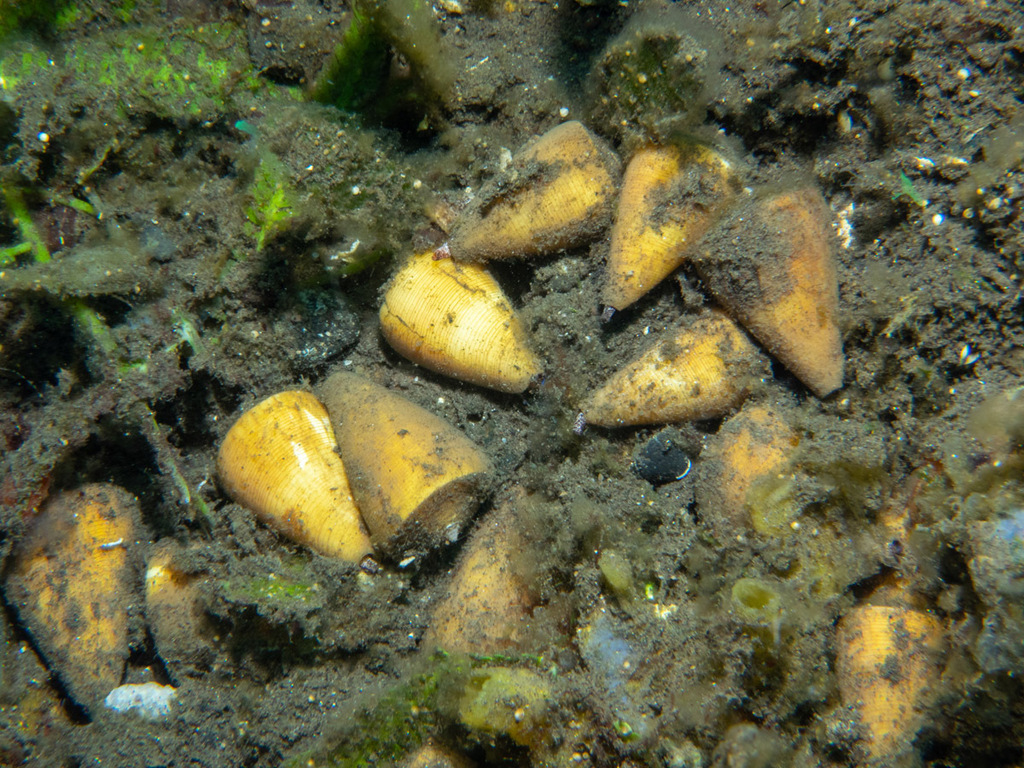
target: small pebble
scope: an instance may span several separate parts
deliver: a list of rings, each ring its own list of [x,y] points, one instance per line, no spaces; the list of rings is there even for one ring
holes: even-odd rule
[[[143,718],[150,720],[158,720],[170,714],[170,703],[176,696],[176,688],[163,685],[153,682],[141,684],[129,684],[120,686],[112,690],[105,699],[104,703],[107,708],[116,712],[124,713],[134,711]]]

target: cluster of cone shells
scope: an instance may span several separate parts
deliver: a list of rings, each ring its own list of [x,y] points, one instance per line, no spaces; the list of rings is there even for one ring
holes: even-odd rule
[[[426,550],[445,541],[454,541],[482,498],[491,464],[483,452],[452,425],[395,393],[353,373],[339,372],[329,377],[314,394],[302,391],[286,391],[270,396],[244,413],[225,435],[218,452],[217,471],[222,486],[231,497],[276,531],[324,555],[358,563],[375,551],[389,558]]]
[[[861,602],[849,609],[837,624],[835,669],[841,702],[854,715],[860,737],[856,747],[859,764],[876,764],[908,755],[915,735],[924,723],[940,676],[945,634],[941,623],[910,588],[907,578],[897,571]],[[774,491],[784,488],[795,472],[801,439],[784,410],[749,402],[725,422],[702,453],[702,477],[696,493],[700,508],[717,510],[716,532],[724,538],[747,529],[767,537],[790,535],[800,507],[787,493]],[[906,541],[912,531],[906,504],[896,497],[879,518],[885,541]]]
[[[613,151],[575,120],[552,129],[516,154],[506,173],[486,186],[453,226],[449,241],[437,253],[413,255],[400,269],[387,288],[380,314],[383,337],[404,357],[437,372],[504,392],[524,392],[542,367],[509,300],[481,262],[549,253],[594,239],[611,226],[611,243],[602,296],[607,313],[627,308],[689,259],[725,313],[714,312],[684,327],[617,373],[582,406],[586,422],[604,426],[650,424],[720,416],[738,407],[752,383],[767,374],[767,362],[747,333],[821,398],[842,386],[843,358],[838,322],[838,295],[827,206],[817,189],[804,187],[738,201],[739,179],[730,162],[704,146],[649,146],[636,152],[623,173]]]
[[[243,414],[223,439],[216,462],[220,481],[229,494],[274,529],[324,555],[356,563],[374,552],[394,558],[456,539],[484,495],[491,464],[483,452],[451,424],[389,390],[352,373],[337,373],[322,383],[318,397],[306,391],[284,391],[267,398]],[[50,669],[57,675],[71,699],[89,713],[96,713],[107,694],[122,682],[130,650],[130,616],[144,599],[147,621],[162,656],[172,670],[196,665],[209,656],[199,590],[201,578],[179,566],[184,551],[169,539],[152,546],[142,578],[140,514],[136,497],[112,484],[92,484],[56,495],[40,511],[12,553],[4,585],[5,593]]]

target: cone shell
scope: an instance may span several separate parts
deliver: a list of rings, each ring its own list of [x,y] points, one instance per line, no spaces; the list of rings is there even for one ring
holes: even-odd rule
[[[843,704],[857,709],[865,737],[864,748],[871,759],[891,758],[907,747],[921,724],[928,689],[939,677],[943,635],[941,624],[926,612],[906,608],[862,604],[852,609],[839,623],[837,638],[837,676]]]
[[[424,643],[450,652],[494,655],[519,651],[530,610],[535,602],[525,582],[513,567],[513,554],[522,548],[523,543],[517,529],[514,503],[507,503],[488,515],[474,531],[461,556],[447,594],[435,609]]]
[[[804,188],[757,200],[739,209],[704,239],[694,258],[703,280],[726,309],[819,398],[825,396],[842,386],[844,362],[839,329],[837,281],[831,249],[832,239],[826,204],[816,189]]]
[[[431,370],[475,384],[505,392],[522,392],[541,371],[540,361],[528,347],[525,330],[506,296],[492,276],[482,266],[445,259],[435,260],[430,252],[412,257],[395,276],[387,288],[380,315],[382,333],[391,346],[406,358]]]
[[[319,391],[331,415],[340,450],[350,474],[353,491],[375,546],[387,554],[396,555],[456,540],[462,528],[481,501],[490,464],[483,452],[459,431],[440,418],[400,396],[355,374],[338,372],[327,379]]]
[[[777,535],[786,531],[799,509],[785,491],[787,481],[791,481],[792,454],[799,443],[798,436],[778,410],[762,405],[750,405],[726,422],[701,455],[702,471],[696,497],[704,518],[711,520],[720,531],[735,531],[737,527],[752,528],[765,535]]]
[[[457,220],[449,242],[452,255],[456,260],[478,260],[528,256],[552,252],[581,244],[598,236],[611,221],[615,196],[621,172],[620,161],[608,146],[576,120],[554,127],[518,153],[507,172],[483,188],[473,205]]]
[[[638,151],[630,161],[624,174],[611,241],[602,299],[604,306],[622,309],[632,304],[659,283],[685,261],[689,252],[735,197],[735,175],[730,164],[717,153],[706,147],[651,146]]]
[[[129,560],[128,546],[134,541],[138,517],[137,500],[125,490],[109,484],[93,484],[60,494],[45,506],[14,553],[5,592],[51,668],[63,682],[73,699],[87,709],[96,709],[109,692],[121,683],[128,652],[128,609],[136,597],[135,573]]]
[[[299,391],[285,391],[267,398],[242,415],[225,436],[217,457],[217,470],[222,486],[233,499],[256,514],[260,520],[292,539],[324,555],[357,562],[371,552],[371,543],[350,490],[346,471],[338,454],[338,447],[326,409],[311,393]]]
[[[751,383],[768,374],[766,362],[741,328],[721,312],[712,312],[653,347],[616,373],[586,401],[582,409],[586,422],[602,426],[642,425],[685,421],[720,416],[741,403]]]

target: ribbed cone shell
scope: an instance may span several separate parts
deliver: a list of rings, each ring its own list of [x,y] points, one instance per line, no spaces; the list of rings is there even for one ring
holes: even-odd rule
[[[793,452],[799,441],[797,435],[778,410],[762,405],[749,405],[726,421],[701,455],[702,472],[697,492],[697,499],[703,517],[719,521],[720,530],[736,530],[738,525],[744,528],[755,527],[760,533],[779,534],[778,530],[764,529],[752,522],[748,506],[748,497],[755,483],[776,477],[788,470]]]
[[[449,243],[452,256],[457,260],[480,260],[528,256],[552,252],[582,244],[598,236],[612,220],[614,198],[620,177],[621,163],[609,147],[577,121],[570,121],[552,129],[524,148],[513,160],[508,170],[483,188],[474,202],[456,222]]]
[[[873,760],[891,758],[908,747],[921,723],[926,690],[939,679],[940,655],[944,642],[942,628],[937,620],[926,612],[900,607],[861,605],[852,609],[838,624],[836,670],[843,705],[855,707],[866,738],[865,746],[868,757]]]
[[[435,608],[424,643],[451,652],[490,655],[521,651],[530,609],[535,603],[521,576],[514,570],[513,560],[524,544],[518,532],[514,503],[507,503],[489,514],[473,532],[460,558],[447,593]]]
[[[685,261],[690,250],[712,225],[735,196],[732,167],[713,150],[703,147],[682,148],[666,146],[642,148],[630,161],[624,174],[611,241],[602,299],[603,305],[619,309],[628,307],[658,284]]]
[[[375,546],[393,557],[414,550],[420,551],[456,538],[481,501],[490,463],[482,451],[458,430],[435,415],[400,396],[355,374],[337,372],[325,381],[319,391],[329,412],[356,498]]]
[[[326,556],[357,562],[371,552],[371,544],[350,489],[346,470],[342,463],[326,409],[311,393],[299,391],[285,391],[267,398],[242,415],[225,436],[217,457],[217,472],[224,490],[236,501],[256,514],[260,520],[290,538]]]
[[[138,517],[137,500],[124,490],[110,484],[94,484],[60,494],[45,506],[15,551],[5,593],[36,642],[51,670],[61,679],[74,701],[94,712],[109,691],[121,683],[128,652],[128,608],[136,598],[135,572],[131,565],[127,547],[133,545]]]
[[[603,426],[643,425],[686,421],[719,416],[741,404],[751,383],[768,374],[767,362],[742,330],[728,317],[718,312],[710,312],[707,316],[676,332],[671,338],[659,342],[641,356],[611,376],[609,380],[584,403],[582,410],[587,423]]]
[[[838,324],[838,288],[831,247],[832,240],[827,207],[817,189],[805,188],[757,201],[741,208],[704,239],[694,258],[703,280],[725,308],[817,396],[823,397],[842,386],[844,361]]]
[[[501,288],[483,266],[446,259],[435,260],[430,252],[411,257],[393,278],[386,291],[380,314],[382,333],[391,346],[406,358],[433,371],[478,385],[510,393],[522,392],[541,371],[540,361],[529,348],[525,329]]]

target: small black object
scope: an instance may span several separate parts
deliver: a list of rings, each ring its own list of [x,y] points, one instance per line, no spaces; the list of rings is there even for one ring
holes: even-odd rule
[[[660,485],[682,479],[689,473],[692,466],[691,460],[683,446],[685,442],[676,429],[666,429],[651,437],[634,455],[633,469],[638,475],[654,485]]]

